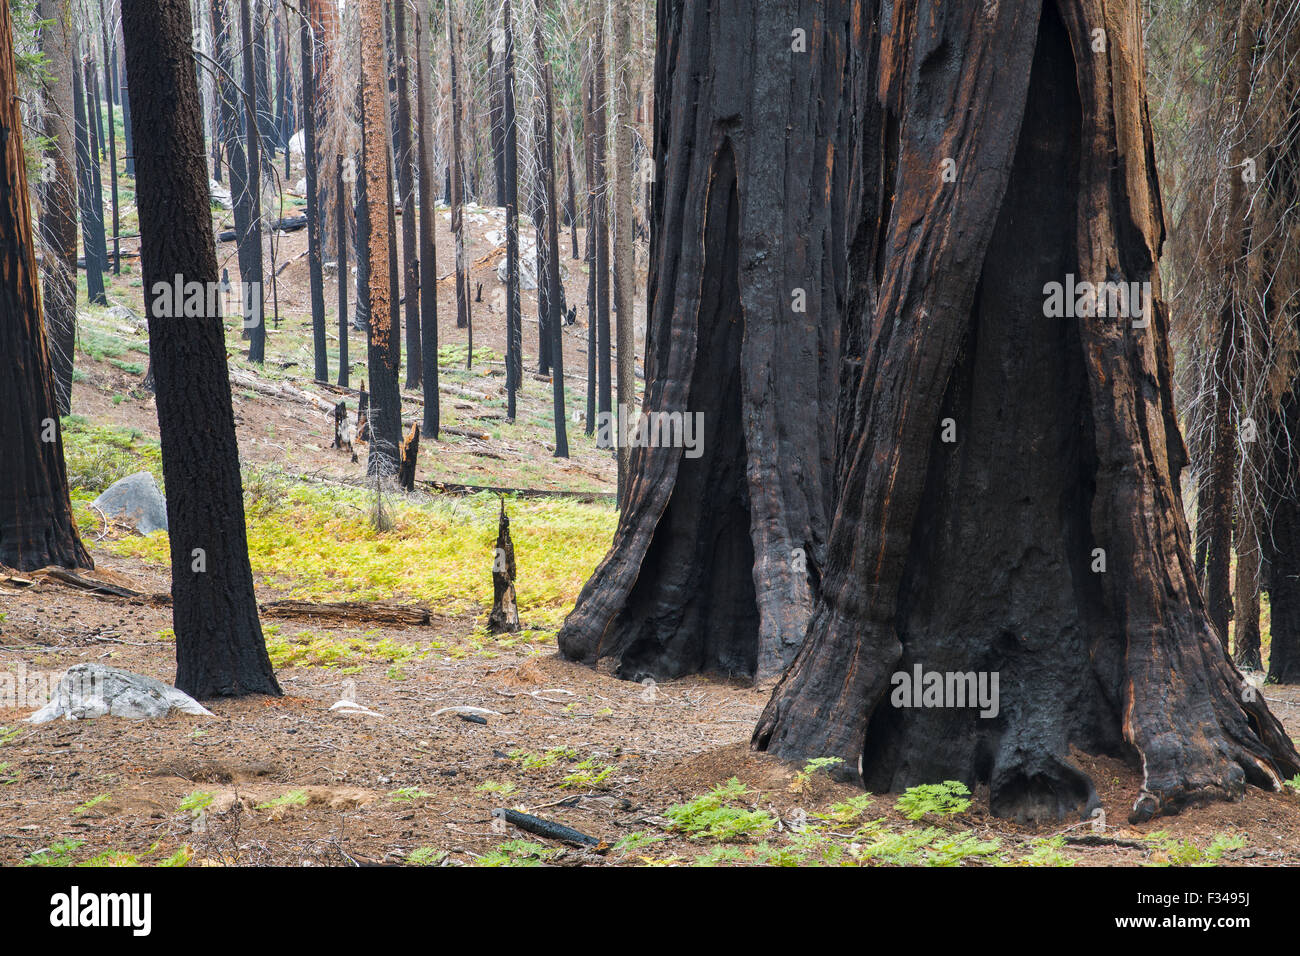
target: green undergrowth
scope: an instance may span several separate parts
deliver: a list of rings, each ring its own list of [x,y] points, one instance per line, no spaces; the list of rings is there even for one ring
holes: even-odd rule
[[[379,533],[372,521],[376,492],[359,488],[307,484],[265,468],[244,476],[250,553],[253,570],[288,597],[307,600],[423,601],[441,615],[484,614],[492,601],[492,571],[498,520],[498,498],[488,494],[467,497],[384,495],[384,506],[392,528]],[[581,587],[605,553],[618,517],[611,506],[558,499],[508,500],[507,505],[516,557],[518,607],[526,630],[505,643],[530,643],[549,638],[572,606]],[[150,536],[125,538],[108,545],[114,553],[138,557],[163,566],[169,564],[167,535],[161,532]]]
[[[148,437],[136,429],[92,423],[82,416],[72,414],[61,419],[61,430],[70,491],[74,502],[92,500],[112,483],[137,472],[146,471],[152,474],[161,488],[163,484],[161,449],[157,440]],[[94,516],[89,527],[95,527],[100,520]],[[86,509],[87,519],[94,514]]]

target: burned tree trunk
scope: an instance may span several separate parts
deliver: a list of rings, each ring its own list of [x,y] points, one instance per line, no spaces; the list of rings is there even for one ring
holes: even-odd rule
[[[453,2],[447,1],[447,30],[449,65],[452,155],[450,166],[451,226],[454,242],[455,284],[458,328],[468,328],[470,324],[469,279],[465,261],[463,204],[464,200],[462,126],[463,108],[461,98],[459,70],[460,29],[453,12]]]
[[[336,219],[337,267],[337,310],[339,349],[339,365],[338,384],[346,388],[349,383],[349,352],[348,287],[349,283],[347,201],[352,192],[344,176],[344,157],[339,153],[336,158],[336,173],[334,202]]]
[[[108,154],[110,175],[110,194],[113,236],[113,274],[120,274],[120,220],[117,178],[117,156],[114,111],[116,92],[114,80],[114,68],[116,60],[116,52],[111,41],[106,8],[104,2],[100,0],[101,41],[104,60],[104,80],[106,97]]]
[[[197,698],[280,693],[262,635],[248,554],[239,461],[221,315],[177,319],[160,314],[158,297],[148,298],[148,320],[169,520],[174,627],[177,644],[176,686]],[[142,275],[147,291],[184,280],[214,290],[219,277],[212,233],[205,150],[196,77],[190,48],[192,25],[188,0],[122,0],[123,34],[136,134]]]
[[[300,44],[304,163],[305,167],[309,289],[313,342],[314,380],[320,382],[328,382],[328,363],[323,280],[322,237],[318,167],[317,120],[319,112],[316,84],[317,71],[315,57],[322,25],[312,16],[304,12],[300,14]],[[345,349],[345,336],[340,336],[340,348]]]
[[[490,140],[495,178],[496,196],[496,205],[503,208],[506,204],[503,84],[504,70],[498,67],[494,39],[489,36],[488,45],[489,120]]]
[[[255,95],[256,79],[250,0],[239,0],[242,44],[243,110],[248,222],[249,231],[247,240],[249,267],[246,272],[241,261],[244,327],[249,339],[248,360],[260,365],[265,359],[265,333],[263,281],[264,275],[261,212],[261,178],[264,159]]]
[[[27,571],[49,565],[90,568],[94,565],[79,538],[71,512],[53,371],[41,312],[22,133],[21,98],[16,79],[10,6],[0,3],[0,353],[6,357],[6,373],[0,380],[0,443],[6,451],[0,463],[0,564]]]
[[[396,66],[395,77],[397,89],[396,110],[395,160],[398,185],[398,199],[402,213],[401,233],[403,273],[402,294],[405,306],[406,364],[406,389],[420,386],[423,368],[421,355],[420,268],[418,248],[414,184],[416,156],[414,151],[411,119],[409,63],[407,41],[405,0],[398,0],[392,5]],[[421,129],[421,138],[431,135],[431,131]]]
[[[84,254],[88,300],[92,304],[107,305],[104,283],[104,245],[102,205],[96,211],[96,198],[99,194],[94,187],[97,167],[90,130],[83,71],[75,62],[72,68],[77,179],[77,194]]]
[[[59,414],[70,413],[76,329],[77,267],[77,190],[75,141],[75,114],[73,101],[74,37],[71,0],[41,0],[39,41],[49,81],[42,84],[45,107],[42,115],[46,140],[40,191],[41,216],[39,225],[42,242],[47,253],[42,264],[44,318],[48,347],[53,367]]]
[[[399,487],[408,492],[414,492],[419,445],[420,429],[419,424],[413,424],[401,446],[400,462],[397,478]]]
[[[836,457],[838,500],[820,597],[805,642],[774,692],[754,734],[754,746],[786,758],[839,757],[845,774],[880,792],[948,778],[988,785],[994,814],[1035,820],[1087,813],[1099,803],[1094,783],[1070,758],[1070,748],[1133,758],[1144,776],[1130,819],[1141,821],[1198,802],[1239,796],[1248,783],[1274,789],[1300,769],[1300,758],[1281,726],[1227,658],[1194,579],[1178,478],[1187,458],[1172,405],[1168,313],[1159,298],[1157,259],[1164,235],[1146,100],[1138,3],[1065,0],[1040,5],[910,0],[866,19],[861,151],[866,174],[851,222],[853,281],[842,337],[846,354]],[[1000,681],[990,709],[971,708],[950,679],[938,707],[910,708],[903,692],[918,671]],[[1131,308],[1110,308],[1084,290],[1064,314],[1050,303],[1075,276],[1092,283],[1124,283]]]
[[[419,253],[421,265],[420,312],[423,370],[422,379],[424,403],[423,433],[438,441],[440,426],[440,403],[438,353],[439,349],[437,303],[437,263],[435,233],[437,210],[433,193],[433,138],[430,125],[432,88],[424,41],[432,36],[428,12],[422,5],[417,9],[415,23],[415,53],[417,65],[417,125],[420,131],[417,146],[419,189]]]
[[[587,662],[610,656],[619,676],[667,678],[698,671],[763,677],[776,674],[797,649],[812,609],[827,539],[832,453],[829,424],[835,414],[839,318],[843,305],[846,264],[841,211],[848,197],[850,105],[847,1],[823,16],[819,5],[805,2],[796,21],[809,29],[811,54],[790,49],[787,14],[752,4],[687,45],[681,34],[691,16],[684,0],[660,3],[656,90],[655,236],[650,259],[646,413],[637,429],[650,434],[634,448],[626,501],[612,548],[585,588],[558,638],[564,656]],[[754,48],[751,36],[786,37],[784,49]],[[762,113],[764,123],[734,122]]]
[[[360,8],[361,24],[362,171],[365,190],[365,246],[358,245],[358,256],[366,259],[368,342],[368,366],[371,388],[368,421],[370,436],[369,475],[391,475],[396,474],[401,437],[400,395],[398,385],[400,350],[395,329],[398,301],[392,290],[397,278],[392,275],[392,211],[389,151],[389,115],[385,77],[384,17],[382,0],[363,0]]]
[[[607,431],[612,411],[610,300],[610,261],[606,158],[607,127],[604,40],[604,24],[602,18],[595,25],[593,72],[593,108],[590,119],[594,138],[595,252],[594,270],[596,275],[596,310],[593,320],[596,326],[597,402],[597,418],[605,423],[606,432],[597,434],[598,447],[612,447]]]
[[[514,42],[512,30],[510,0],[503,0],[504,30],[504,84],[503,91],[506,200],[506,254],[507,258],[506,321],[507,348],[506,355],[507,421],[513,422],[516,416],[517,392],[522,382],[522,339],[519,258],[517,115],[515,110],[514,73]]]
[[[493,607],[488,620],[488,631],[493,634],[518,632],[520,625],[515,589],[516,569],[514,549],[509,529],[509,520],[506,514],[503,497],[501,503],[498,533],[492,569],[494,596]]]

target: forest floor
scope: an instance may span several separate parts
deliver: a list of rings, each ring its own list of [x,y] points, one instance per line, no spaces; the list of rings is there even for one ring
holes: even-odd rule
[[[639,686],[558,658],[553,636],[615,531],[613,460],[571,419],[585,408],[585,373],[585,266],[567,257],[569,302],[579,304],[579,323],[565,331],[571,459],[554,460],[550,385],[527,376],[516,423],[504,422],[502,313],[495,309],[497,248],[483,234],[500,226],[494,211],[474,211],[468,253],[484,295],[475,312],[475,367],[467,370],[464,330],[456,330],[453,282],[439,284],[441,381],[485,397],[443,395],[443,423],[484,434],[421,441],[420,480],[584,493],[576,497],[509,498],[523,630],[500,638],[485,633],[498,502],[494,494],[449,495],[422,484],[412,496],[373,487],[346,453],[332,448],[332,419],[317,409],[236,385],[234,399],[246,489],[250,550],[260,600],[421,602],[431,610],[430,624],[403,627],[266,616],[263,624],[284,697],[207,701],[213,716],[26,724],[35,703],[0,709],[0,864],[567,865],[814,864],[1035,865],[1300,864],[1300,795],[1251,791],[1239,802],[1188,809],[1179,816],[1130,827],[1125,819],[1141,785],[1140,773],[1118,761],[1075,754],[1102,794],[1107,824],[1022,825],[990,816],[985,792],[966,806],[950,794],[867,795],[830,779],[821,766],[789,766],[747,750],[751,730],[770,690],[714,676]],[[149,595],[169,591],[167,539],[104,521],[87,503],[113,480],[146,469],[162,481],[153,398],[138,385],[148,359],[138,267],[112,279],[110,298],[131,312],[90,308],[81,316],[73,415],[64,420],[65,451],[78,522],[98,568],[87,575]],[[73,663],[99,661],[171,682],[176,664],[169,606],[93,594],[43,574],[0,573],[0,674],[56,675]],[[269,332],[265,367],[248,366],[236,322],[228,329],[232,369],[338,401],[338,392],[312,383],[304,232],[281,237],[280,327]],[[527,833],[492,816],[503,807],[564,823],[602,842],[582,849]],[[1263,689],[1290,733],[1300,738],[1300,688]],[[364,380],[364,337],[351,334],[352,385]],[[536,368],[536,323],[525,323],[525,363]],[[450,260],[446,216],[439,215],[440,275]],[[492,711],[481,724],[442,710],[456,706]],[[221,244],[218,257],[237,282],[233,244]],[[405,417],[418,419],[417,391],[406,391]],[[372,523],[378,501],[392,525],[382,533]],[[372,711],[330,707],[344,699]]]

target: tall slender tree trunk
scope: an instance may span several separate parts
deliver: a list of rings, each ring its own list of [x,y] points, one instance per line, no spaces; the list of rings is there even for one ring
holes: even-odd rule
[[[415,16],[415,55],[417,66],[417,126],[420,131],[417,144],[417,156],[419,187],[419,256],[421,264],[420,319],[423,371],[422,377],[424,408],[421,432],[427,440],[438,440],[440,427],[439,352],[437,301],[437,264],[435,235],[437,211],[434,195],[433,137],[431,127],[433,84],[429,75],[429,65],[425,42],[434,36],[427,6],[418,3]]]
[[[117,31],[117,41],[120,86],[119,97],[123,120],[124,166],[124,174],[132,178],[135,174],[133,144],[133,137],[129,98],[129,84],[124,65],[124,55],[121,37],[121,25],[119,20]]]
[[[344,156],[340,153],[336,158],[335,206],[336,220],[337,264],[337,311],[339,346],[339,366],[338,385],[348,388],[350,367],[349,349],[348,290],[349,284],[347,198],[350,198],[351,191],[344,177]]]
[[[116,56],[108,26],[107,8],[104,0],[100,0],[101,40],[103,49],[105,86],[108,94],[106,99],[108,151],[110,175],[110,193],[113,239],[113,274],[120,274],[120,223],[117,175],[117,154],[114,104],[117,96],[114,79]]]
[[[6,373],[0,380],[0,443],[6,451],[0,462],[0,563],[24,571],[52,565],[87,568],[94,566],[78,535],[69,500],[54,375],[41,310],[22,131],[21,95],[17,82],[10,6],[0,3],[0,354],[5,355]]]
[[[488,40],[489,125],[490,140],[493,160],[496,194],[496,205],[501,208],[506,205],[504,107],[504,70],[496,56],[495,40],[490,36]]]
[[[503,0],[504,35],[504,71],[503,102],[506,196],[507,276],[507,351],[506,355],[507,421],[514,422],[517,410],[517,393],[522,383],[522,342],[519,257],[517,117],[515,103],[514,43],[510,0]]]
[[[42,0],[37,10],[42,22],[38,39],[49,81],[43,84],[45,145],[39,194],[41,207],[40,236],[47,253],[42,266],[45,329],[54,375],[59,414],[70,413],[77,315],[77,198],[75,113],[73,104],[75,32],[73,27],[71,0]]]
[[[221,316],[214,314],[180,320],[160,314],[157,297],[151,294],[147,302],[151,357],[154,371],[170,537],[174,629],[177,643],[177,687],[198,698],[280,692],[268,656],[259,620],[247,545],[239,462]],[[218,281],[198,88],[190,52],[192,21],[187,0],[122,0],[123,28],[138,152],[141,261],[144,284],[149,293],[183,279],[213,290]]]
[[[414,388],[420,385],[423,367],[421,355],[420,264],[418,257],[418,228],[415,199],[415,174],[416,158],[412,131],[410,93],[411,84],[407,40],[405,0],[395,0],[393,7],[397,95],[396,165],[399,199],[402,211],[402,231],[403,292],[405,307],[406,360],[407,370],[405,387]],[[430,135],[431,131],[420,129],[420,136]]]
[[[464,227],[463,208],[464,200],[462,127],[463,107],[460,86],[459,58],[460,50],[460,31],[453,0],[447,0],[447,34],[449,54],[449,72],[451,99],[451,127],[452,157],[450,165],[451,175],[451,229],[454,241],[455,284],[458,328],[468,328],[470,324],[469,280],[464,253]]]
[[[317,116],[321,113],[317,101],[315,55],[318,33],[323,27],[308,14],[300,14],[300,41],[302,108],[304,123],[304,146],[307,210],[309,290],[313,338],[314,380],[326,383],[329,378],[322,263],[320,190],[318,180]]]
[[[548,268],[545,279],[549,288],[548,302],[551,310],[548,325],[552,339],[551,351],[552,367],[552,390],[555,445],[554,457],[568,458],[567,419],[564,385],[563,329],[565,308],[560,270],[559,235],[558,225],[560,210],[557,201],[555,167],[553,95],[553,78],[550,64],[546,63],[543,49],[542,62],[545,111],[545,135],[544,148],[548,245],[550,251],[547,262]]]
[[[597,195],[595,187],[594,80],[590,43],[584,65],[585,84],[584,93],[584,147],[585,177],[587,186],[586,257],[588,276],[586,299],[587,303],[587,381],[585,434],[594,435],[597,413],[597,346],[596,317],[597,313],[596,222]]]
[[[394,319],[398,306],[393,290],[394,280],[391,256],[392,188],[389,155],[390,136],[383,5],[382,0],[360,0],[362,156],[362,173],[365,189],[365,245],[358,244],[358,257],[365,256],[370,391],[369,428],[371,434],[368,472],[372,475],[396,475],[401,438],[400,395],[398,385],[399,362]]]
[[[246,188],[248,207],[248,271],[241,265],[241,279],[243,283],[244,325],[249,337],[248,361],[259,364],[264,363],[266,334],[264,317],[265,309],[261,202],[262,198],[261,178],[264,159],[255,91],[257,68],[250,5],[250,0],[239,0],[243,53],[242,58],[244,135],[246,170]]]
[[[945,778],[988,786],[992,813],[1026,820],[1086,815],[1100,803],[1093,783],[1070,749],[1140,760],[1144,783],[1129,816],[1136,823],[1203,801],[1238,797],[1248,783],[1276,790],[1300,769],[1300,758],[1284,730],[1229,660],[1194,580],[1178,476],[1187,459],[1173,406],[1167,311],[1160,299],[1157,260],[1165,234],[1145,93],[1143,38],[1136,0],[987,5],[981,0],[906,0],[885,15],[879,0],[862,13],[866,56],[855,68],[863,177],[849,219],[854,268],[842,339],[846,353],[835,466],[838,495],[819,600],[803,646],[773,693],[754,734],[754,746],[788,759],[838,757],[841,774],[879,793]],[[1046,292],[1072,274],[1097,282],[1149,283],[1133,313],[1058,317]],[[915,671],[999,676],[997,716],[952,698],[946,707],[913,707],[905,692]],[[1106,56],[1093,53],[1097,23],[1105,23]]]
[[[613,137],[614,199],[614,244],[617,381],[618,407],[617,422],[618,498],[621,505],[626,503],[631,455],[627,440],[628,431],[637,416],[635,369],[635,252],[634,248],[632,184],[635,167],[632,150],[631,39],[632,10],[630,0],[615,0],[611,13],[613,22],[614,133]]]
[[[77,195],[81,222],[82,245],[85,260],[88,301],[93,304],[107,305],[103,276],[105,270],[102,202],[99,201],[100,193],[96,188],[98,165],[88,117],[84,67],[74,63],[73,74],[74,115],[78,181]]]
[[[614,447],[610,439],[613,408],[611,374],[610,279],[608,211],[608,180],[606,170],[607,117],[606,104],[607,87],[604,42],[604,20],[602,16],[595,23],[593,74],[594,78],[594,109],[592,121],[594,135],[595,247],[596,300],[597,424],[597,442],[599,447]]]

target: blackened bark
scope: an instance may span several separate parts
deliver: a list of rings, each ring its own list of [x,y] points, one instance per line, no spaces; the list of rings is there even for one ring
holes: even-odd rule
[[[522,339],[518,231],[518,185],[517,120],[514,89],[514,42],[512,29],[510,0],[503,0],[504,33],[504,72],[503,101],[506,196],[507,274],[507,320],[506,324],[507,340],[506,361],[507,421],[513,422],[516,416],[517,392],[522,383]]]
[[[568,458],[567,417],[564,388],[564,366],[562,332],[564,320],[564,299],[560,271],[559,233],[558,226],[560,211],[557,201],[555,177],[554,119],[552,104],[553,94],[553,78],[550,64],[545,62],[544,49],[539,59],[543,64],[543,87],[545,122],[543,149],[543,180],[546,190],[545,198],[547,243],[549,251],[545,276],[539,275],[539,285],[544,281],[549,289],[548,304],[550,311],[546,327],[551,337],[552,392],[555,445],[554,457]]]
[[[24,571],[52,565],[89,568],[94,565],[79,538],[71,513],[53,372],[41,311],[22,132],[21,97],[16,78],[10,5],[0,3],[0,354],[5,355],[6,373],[0,380],[0,442],[6,453],[0,461],[0,563]]]
[[[42,243],[47,252],[42,265],[44,325],[53,368],[59,414],[70,413],[76,327],[77,267],[77,189],[73,92],[74,35],[70,0],[41,0],[39,42],[49,81],[42,84],[45,108],[42,114],[46,143],[39,191],[41,211],[39,226]]]
[[[407,43],[405,0],[398,0],[392,6],[395,44],[397,99],[396,112],[397,125],[395,138],[398,191],[402,214],[402,234],[403,292],[405,309],[406,361],[406,388],[414,388],[420,385],[423,367],[421,355],[420,278],[414,184],[416,159],[412,137],[409,63]],[[429,131],[421,129],[421,137],[429,135]]]
[[[102,205],[96,211],[96,198],[99,194],[94,186],[98,167],[95,157],[88,119],[83,68],[73,64],[73,84],[76,160],[78,186],[77,191],[88,296],[88,302],[107,306],[103,277],[104,267],[104,247]]]
[[[1172,404],[1172,365],[1156,267],[1164,227],[1148,118],[1138,4],[1079,0],[1024,5],[908,0],[883,17],[876,3],[861,24],[862,72],[863,112],[861,205],[851,215],[853,286],[842,337],[846,354],[836,465],[838,498],[821,593],[806,640],[775,690],[754,734],[754,746],[785,758],[840,757],[844,774],[880,791],[944,779],[988,784],[993,813],[1035,820],[1087,813],[1100,803],[1092,780],[1070,759],[1070,748],[1136,758],[1144,784],[1130,816],[1136,822],[1195,803],[1239,796],[1248,783],[1275,789],[1300,769],[1300,758],[1281,726],[1227,658],[1194,580],[1177,474],[1187,461]],[[1152,283],[1143,326],[1115,316],[1044,319],[1044,285],[1072,274],[1094,281]],[[998,715],[959,706],[909,709],[895,693],[913,665],[929,671],[1001,675]],[[1107,56],[1092,54],[1093,25],[1107,22]]]
[[[424,407],[422,433],[437,441],[440,429],[440,395],[439,391],[437,291],[437,262],[435,236],[437,210],[433,193],[433,137],[430,131],[432,87],[426,53],[425,40],[433,37],[427,9],[421,6],[417,9],[415,23],[415,53],[417,64],[417,125],[420,131],[417,147],[419,190],[419,229],[421,273],[420,308],[420,322],[422,334],[423,384]]]
[[[170,533],[174,632],[177,640],[177,687],[200,699],[253,693],[280,694],[261,632],[248,553],[237,446],[221,317],[215,314],[181,320],[158,314],[158,299],[150,295],[147,309]],[[188,0],[122,0],[123,30],[139,171],[138,205],[141,231],[141,263],[145,288],[170,287],[177,275],[214,289],[218,276],[212,230],[205,150],[197,85],[190,48],[192,25]]]
[[[104,78],[106,91],[108,152],[110,175],[110,194],[113,236],[113,274],[120,274],[120,226],[119,203],[117,180],[117,157],[114,106],[117,94],[114,79],[114,65],[116,61],[116,52],[111,41],[104,1],[100,1],[101,34],[104,62]]]
[[[587,307],[587,392],[585,433],[589,436],[594,433],[597,410],[597,383],[596,288],[597,277],[596,262],[595,229],[597,197],[595,189],[595,140],[593,132],[594,96],[594,78],[590,49],[585,59],[584,108],[584,157],[587,188],[586,257],[588,276],[586,297]]]
[[[123,45],[121,41],[121,25],[119,20],[117,31],[118,43],[119,81],[119,99],[123,118],[124,172],[127,176],[134,177],[135,173],[133,146],[133,137],[129,98],[129,82],[125,71]]]
[[[462,124],[463,110],[460,86],[459,55],[460,49],[460,27],[455,18],[452,0],[447,1],[447,32],[449,55],[449,72],[451,99],[451,121],[452,157],[450,165],[450,187],[451,229],[454,241],[455,284],[458,328],[470,328],[469,277],[464,256],[464,228],[463,207],[464,201]]]
[[[621,677],[662,679],[696,671],[763,677],[776,674],[798,647],[811,612],[827,538],[838,354],[837,334],[847,285],[842,217],[849,193],[851,108],[848,3],[803,3],[794,20],[809,30],[809,54],[790,50],[789,12],[755,4],[723,17],[718,4],[697,7],[677,0],[660,4],[656,72],[656,230],[650,258],[646,412],[702,416],[702,440],[687,457],[680,439],[634,449],[627,498],[612,548],[585,588],[558,638],[563,655],[586,662],[609,656]],[[754,47],[754,36],[782,37],[781,47]]]
[[[255,95],[256,83],[255,45],[252,41],[253,34],[249,0],[239,0],[243,53],[242,57],[244,142],[245,146],[248,229],[246,243],[249,263],[247,272],[241,260],[241,279],[243,283],[244,326],[249,338],[248,360],[261,365],[265,358],[265,300],[262,286],[264,275],[261,212],[261,178],[264,155]]]
[[[509,529],[509,519],[505,512],[504,497],[501,501],[498,532],[492,572],[494,595],[493,607],[488,620],[488,631],[493,634],[518,632],[520,625],[515,588],[516,570],[514,548]]]
[[[606,63],[604,51],[604,24],[602,16],[595,25],[593,72],[594,84],[592,125],[594,138],[595,231],[596,314],[597,416],[608,424],[612,411],[610,296],[610,245],[608,215],[608,180],[606,168],[607,117],[606,108]],[[596,439],[601,447],[612,447],[599,431]]]
[[[344,157],[340,153],[337,157],[334,204],[336,216],[337,272],[337,306],[339,349],[339,367],[338,384],[346,388],[349,383],[350,360],[349,355],[348,287],[349,283],[347,201],[351,191],[344,179]]]
[[[1268,680],[1289,684],[1300,683],[1300,486],[1297,482],[1300,464],[1294,443],[1295,429],[1300,428],[1300,382],[1295,382],[1283,398],[1279,412],[1279,423],[1269,455],[1266,508],[1271,517],[1269,532],[1262,537],[1270,572],[1269,579],[1271,638],[1268,666]]]
[[[318,179],[318,150],[316,121],[319,110],[316,100],[316,76],[315,57],[317,42],[316,38],[322,27],[306,14],[301,14],[300,27],[302,114],[304,121],[304,145],[308,247],[309,289],[313,340],[314,380],[326,383],[329,379],[321,243],[320,194]]]
[[[399,383],[400,349],[397,315],[399,306],[395,291],[391,164],[389,160],[389,114],[387,94],[383,3],[379,0],[361,0],[361,25],[362,173],[364,181],[365,246],[358,244],[358,257],[366,257],[366,315],[368,326],[368,366],[370,390],[368,421],[370,436],[369,475],[396,475],[401,437],[401,424]]]

